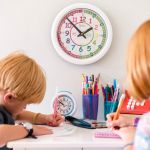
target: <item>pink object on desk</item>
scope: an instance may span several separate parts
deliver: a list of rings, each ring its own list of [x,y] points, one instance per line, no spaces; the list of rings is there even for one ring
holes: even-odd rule
[[[120,138],[120,136],[116,134],[111,131],[107,130],[109,129],[105,130],[100,130],[102,129],[98,130],[100,129],[96,130],[95,129],[94,136],[96,138]]]
[[[59,99],[58,98],[58,94],[54,102],[54,116],[55,118],[57,114],[58,104]]]
[[[54,107],[53,105],[54,111],[53,118],[56,118],[57,116],[58,103],[58,96],[57,96],[54,102]],[[50,126],[54,126],[53,122],[49,122],[48,126],[49,125]]]

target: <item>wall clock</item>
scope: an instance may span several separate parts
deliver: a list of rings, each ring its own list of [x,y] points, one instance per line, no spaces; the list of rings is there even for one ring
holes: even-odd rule
[[[60,56],[67,61],[75,64],[79,64],[81,65],[93,63],[103,57],[110,47],[112,39],[112,29],[111,24],[109,20],[105,14],[97,7],[90,4],[84,3],[77,3],[63,9],[56,17],[53,23],[52,28],[51,37],[53,45],[55,49]]]
[[[64,116],[73,115],[75,112],[77,107],[75,99],[72,94],[71,92],[67,91],[60,91],[56,93],[53,99],[53,107],[56,107],[55,110],[56,108],[56,111]]]

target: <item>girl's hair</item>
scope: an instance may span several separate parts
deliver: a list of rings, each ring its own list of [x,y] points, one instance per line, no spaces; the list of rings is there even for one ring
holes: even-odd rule
[[[42,71],[40,66],[32,59],[27,56],[26,55],[19,52],[14,52],[6,57],[6,58],[0,60],[0,91],[9,91],[13,92],[17,99],[21,101],[26,101],[29,103],[39,103],[42,101],[45,94],[46,86],[46,82],[45,77]]]
[[[134,97],[140,100],[149,98],[150,96],[150,20],[148,20],[141,25],[134,34],[129,43],[127,55],[127,80],[129,93]]]

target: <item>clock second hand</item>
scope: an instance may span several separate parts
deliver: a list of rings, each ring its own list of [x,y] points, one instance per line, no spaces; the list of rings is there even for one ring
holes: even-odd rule
[[[67,19],[73,26],[79,33],[79,36],[81,33],[81,37],[82,35],[85,39],[87,37],[83,34],[82,33],[77,27],[74,23],[73,25],[73,21],[72,23],[71,21],[68,17]]]

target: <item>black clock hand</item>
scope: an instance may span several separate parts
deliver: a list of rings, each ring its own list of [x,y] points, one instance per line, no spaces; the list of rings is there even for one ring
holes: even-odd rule
[[[83,32],[78,35],[78,38],[80,36],[84,36],[84,34],[85,34],[93,29],[93,27],[90,27],[90,28]]]
[[[75,27],[75,23],[74,25],[72,21],[71,23],[71,21],[68,17],[67,19],[73,26],[79,33],[79,34],[83,34],[82,33],[79,29],[79,27],[78,29],[76,25]],[[85,38],[87,37],[84,35],[80,35],[83,36]]]
[[[61,105],[65,106],[62,102],[58,100],[60,104],[63,104]]]

